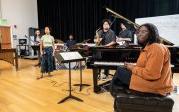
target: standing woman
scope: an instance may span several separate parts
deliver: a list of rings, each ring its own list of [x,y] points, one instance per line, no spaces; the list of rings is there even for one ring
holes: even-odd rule
[[[113,79],[112,85],[115,85],[123,87],[124,89],[128,88],[132,90],[137,94],[141,95],[158,96],[166,96],[170,94],[173,90],[173,84],[171,66],[170,56],[170,52],[168,48],[160,42],[160,40],[158,30],[156,26],[150,23],[145,23],[147,24],[144,24],[139,27],[137,35],[138,39],[138,44],[142,46],[142,50],[141,51],[138,59],[136,65],[129,63],[125,63],[125,68],[118,67],[116,74]]]
[[[42,59],[41,62],[41,73],[42,73],[40,77],[37,77],[37,79],[43,78],[43,74],[46,73],[48,73],[48,76],[52,76],[51,75],[50,73],[55,69],[54,58],[54,50],[55,52],[54,45],[54,37],[50,35],[51,29],[49,27],[45,27],[45,36],[44,34],[41,38],[40,45],[40,51]]]

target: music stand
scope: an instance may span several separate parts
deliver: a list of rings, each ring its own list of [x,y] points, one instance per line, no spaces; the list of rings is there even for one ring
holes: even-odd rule
[[[91,86],[88,84],[82,84],[82,62],[80,60],[80,84],[75,84],[72,86],[80,86],[80,91],[81,91],[83,86]]]
[[[56,54],[55,52],[55,57],[59,63],[69,63],[69,95],[57,103],[60,104],[58,103],[63,103],[65,101],[70,98],[75,99],[75,100],[83,102],[83,100],[79,99],[79,98],[72,95],[71,92],[71,62],[82,61],[86,59],[84,58],[77,52],[60,52],[62,53],[57,52]]]

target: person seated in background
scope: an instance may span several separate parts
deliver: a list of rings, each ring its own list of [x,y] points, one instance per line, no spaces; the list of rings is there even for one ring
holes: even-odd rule
[[[35,46],[36,45],[40,45],[41,34],[39,29],[38,28],[35,32],[35,34],[34,38],[35,36],[34,41]],[[40,54],[40,46],[39,49],[34,51],[34,54],[38,54],[38,58],[39,62],[34,66],[40,66],[41,61]]]
[[[128,38],[132,39],[132,32],[128,29],[127,28],[124,24],[125,23],[121,23],[120,25],[121,31],[119,33],[118,37],[121,38]]]
[[[132,33],[127,27],[126,27],[124,23],[121,23],[120,26],[121,31],[120,31],[118,36],[116,40],[119,44],[119,42],[124,43],[126,42],[127,43],[132,42],[132,36],[133,38]]]
[[[66,43],[67,47],[69,48],[73,47],[76,43],[76,41],[74,39],[73,35],[71,33],[69,36],[69,39]]]
[[[40,45],[41,34],[39,29],[38,28],[35,32],[35,37],[34,41],[35,39],[35,44],[38,45]]]
[[[137,33],[138,40],[138,44],[142,46],[142,50],[141,51],[138,59],[136,65],[129,63],[125,63],[126,68],[118,67],[118,68],[112,81],[112,85],[117,85],[122,87],[125,89],[129,88],[132,92],[140,95],[144,95],[148,96],[152,95],[161,96],[166,96],[170,94],[172,92],[173,88],[172,74],[170,60],[170,52],[166,46],[161,43],[160,42],[158,30],[155,25],[148,23],[147,23],[140,26]]]

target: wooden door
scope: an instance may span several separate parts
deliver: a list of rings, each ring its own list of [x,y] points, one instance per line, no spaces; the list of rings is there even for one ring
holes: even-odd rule
[[[1,43],[1,48],[4,49],[11,48],[11,42],[10,31],[10,27],[6,26],[0,26],[0,37],[2,42]]]

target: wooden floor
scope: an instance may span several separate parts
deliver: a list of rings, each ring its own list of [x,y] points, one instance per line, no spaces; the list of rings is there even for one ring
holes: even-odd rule
[[[82,99],[85,102],[80,102],[73,100],[68,100],[64,103],[58,105],[57,102],[68,95],[68,71],[62,70],[56,71],[52,73],[53,77],[46,77],[40,80],[36,80],[36,76],[40,74],[40,69],[33,66],[38,62],[35,60],[28,60],[20,59],[19,62],[20,66],[18,71],[14,70],[16,69],[8,63],[0,60],[0,112],[113,112],[113,99],[108,92],[97,94],[93,93],[92,86],[86,87],[80,93],[78,87],[73,86],[73,90],[72,94],[77,97]],[[92,85],[92,71],[85,69],[83,72],[83,82]],[[175,94],[172,94],[173,99],[174,97],[175,103],[173,112],[178,112],[179,108],[179,95]],[[79,83],[79,71],[72,71],[72,83],[75,84]],[[174,74],[174,80],[175,84],[179,85],[179,74]]]

